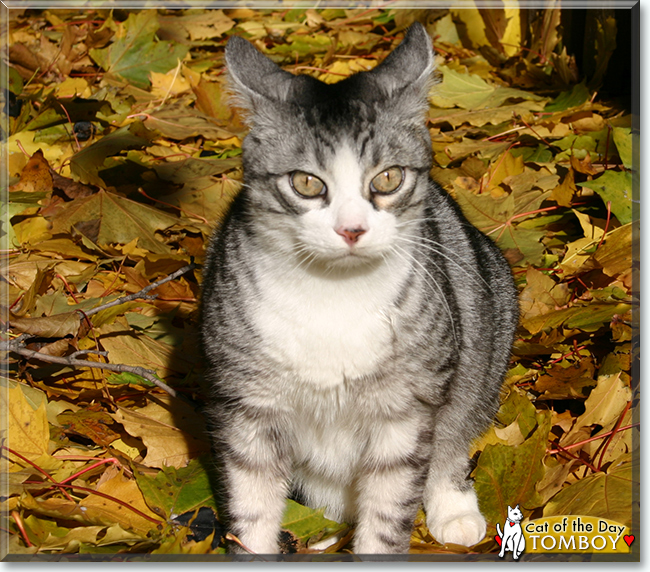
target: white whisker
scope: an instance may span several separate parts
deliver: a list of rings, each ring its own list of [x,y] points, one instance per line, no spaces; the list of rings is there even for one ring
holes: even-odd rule
[[[471,280],[475,280],[475,278],[471,276],[470,272],[458,262],[449,256],[438,250],[434,246],[446,249],[455,254],[450,249],[439,243],[430,239],[414,235],[403,235],[398,237],[399,240],[420,246],[433,252],[446,259],[456,266],[468,276]],[[462,261],[467,265],[470,271],[493,293],[494,293],[490,285],[469,263]],[[424,244],[422,241],[426,242],[431,244]]]
[[[418,265],[421,269],[430,279],[430,282],[423,276],[421,275],[424,280],[434,286],[439,292],[441,301],[445,308],[449,317],[453,336],[458,348],[460,348],[459,340],[456,334],[456,329],[454,323],[454,317],[450,307],[446,299],[442,288],[431,274],[421,262],[412,254],[405,249],[397,245],[394,245],[393,249],[396,249],[411,259],[414,263]],[[432,262],[438,269],[442,272],[439,266]],[[416,272],[418,271],[414,266],[413,268]],[[449,278],[445,273],[445,277]]]

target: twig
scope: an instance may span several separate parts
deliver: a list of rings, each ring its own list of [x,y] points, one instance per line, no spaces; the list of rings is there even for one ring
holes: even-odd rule
[[[94,350],[89,349],[87,350],[80,350],[76,351],[68,356],[66,357],[71,358],[75,360],[78,355],[91,354],[99,355],[103,357],[108,357],[108,352],[106,351]]]
[[[119,373],[132,373],[146,379],[154,384],[158,387],[174,397],[180,397],[175,390],[157,378],[154,371],[138,366],[131,366],[124,364],[117,364],[103,363],[76,359],[71,356],[63,357],[54,356],[46,354],[20,346],[14,342],[0,342],[0,351],[6,351],[18,354],[31,359],[37,359],[45,362],[52,363],[74,367],[86,367],[90,368],[103,369]]]
[[[25,357],[29,359],[37,359],[48,363],[52,363],[74,367],[84,367],[107,370],[119,373],[132,373],[146,379],[170,395],[184,400],[193,405],[191,401],[180,395],[172,388],[156,377],[155,372],[139,366],[131,366],[124,364],[117,364],[103,363],[76,359],[76,355],[93,353],[107,358],[108,353],[100,350],[79,350],[66,357],[53,356],[26,348],[23,342],[28,338],[33,336],[29,334],[22,334],[13,340],[5,341],[0,341],[0,351],[11,352]],[[169,275],[147,286],[134,294],[126,295],[87,311],[79,311],[87,321],[89,316],[95,314],[105,309],[138,299],[155,299],[158,295],[148,295],[147,293],[165,283],[170,281],[195,268],[197,266],[192,262]]]
[[[167,282],[173,280],[179,276],[188,272],[196,267],[195,263],[190,263],[164,278],[157,281],[149,285],[137,292],[133,294],[123,296],[105,304],[100,305],[85,312],[85,316],[91,316],[105,309],[131,301],[138,299],[144,299],[151,300],[155,299],[158,295],[147,295],[148,292]]]

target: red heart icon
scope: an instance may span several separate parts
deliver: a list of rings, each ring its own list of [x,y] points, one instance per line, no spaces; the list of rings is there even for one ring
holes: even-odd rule
[[[499,535],[495,535],[494,539],[495,539],[499,546],[501,547],[502,543],[502,539]],[[633,537],[632,538],[633,540]]]
[[[628,546],[629,548],[635,539],[635,536],[633,535],[625,535],[624,538],[624,540]]]

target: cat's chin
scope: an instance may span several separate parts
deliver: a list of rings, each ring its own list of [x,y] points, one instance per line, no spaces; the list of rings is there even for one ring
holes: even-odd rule
[[[318,267],[318,269],[328,272],[334,270],[339,271],[354,270],[358,270],[375,266],[383,263],[383,258],[380,254],[375,255],[367,253],[351,252],[347,252],[334,255],[330,254],[326,255],[316,255],[313,259],[312,266]]]

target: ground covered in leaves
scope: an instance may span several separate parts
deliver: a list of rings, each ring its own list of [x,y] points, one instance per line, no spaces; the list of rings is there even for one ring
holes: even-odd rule
[[[519,49],[524,39],[510,23],[525,11],[475,10],[154,10],[118,11],[10,11],[9,68],[3,114],[11,186],[3,203],[4,311],[2,349],[9,350],[7,375],[2,379],[5,421],[2,455],[7,483],[1,501],[10,554],[112,553],[203,554],[222,551],[223,530],[216,519],[205,426],[187,399],[202,403],[206,394],[196,340],[200,269],[206,241],[241,185],[240,145],[245,129],[239,116],[226,106],[223,49],[230,34],[242,35],[288,70],[331,82],[376,65],[400,40],[406,27],[417,18],[428,26],[439,57],[440,81],[432,93],[429,123],[436,163],[432,174],[459,203],[470,221],[496,241],[510,262],[520,290],[522,319],[497,421],[473,447],[475,485],[489,526],[486,539],[470,549],[436,543],[419,514],[412,539],[412,553],[496,553],[495,524],[505,520],[507,505],[519,504],[526,518],[575,514],[599,516],[631,526],[639,489],[633,468],[638,455],[637,393],[632,316],[636,295],[633,282],[632,145],[630,109],[600,99],[595,89],[613,48],[607,40],[617,28],[613,18],[602,19],[595,37],[596,73],[587,85],[561,43],[558,9],[529,17],[527,49]],[[349,527],[323,519],[322,513],[288,501],[283,537],[288,550],[308,553],[313,542]],[[146,293],[141,290],[179,270],[183,273]],[[178,392],[174,398],[151,382],[161,380]],[[329,551],[349,551],[349,534]],[[107,303],[136,292],[122,304]]]

